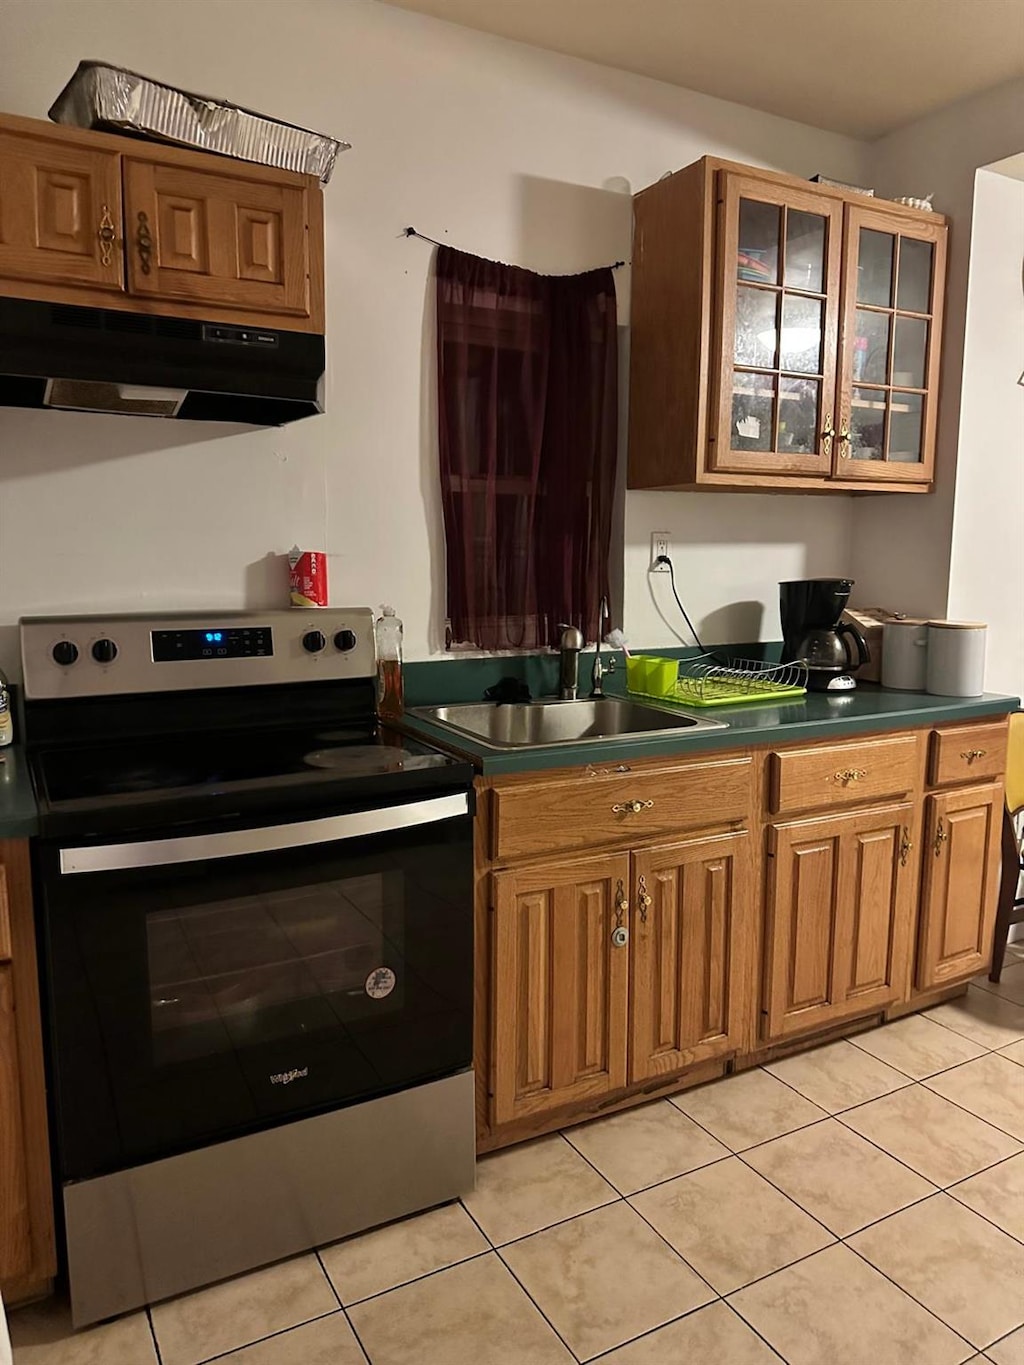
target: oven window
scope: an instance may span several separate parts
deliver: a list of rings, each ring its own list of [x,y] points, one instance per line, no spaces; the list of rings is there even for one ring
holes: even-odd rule
[[[401,1011],[406,985],[386,963],[404,951],[402,910],[407,897],[402,873],[389,871],[337,881],[324,886],[209,903],[151,914],[146,921],[154,1065],[173,1065],[216,1052],[316,1034],[358,1019]]]

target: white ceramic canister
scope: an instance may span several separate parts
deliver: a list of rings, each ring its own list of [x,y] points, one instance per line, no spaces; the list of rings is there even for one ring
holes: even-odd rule
[[[883,630],[881,673],[881,682],[884,687],[903,690],[924,691],[926,686],[926,665],[928,641],[928,622],[917,618],[901,618],[884,622]]]
[[[945,621],[928,621],[926,690],[929,694],[952,696],[980,696],[984,689],[984,670],[987,627],[984,623]]]

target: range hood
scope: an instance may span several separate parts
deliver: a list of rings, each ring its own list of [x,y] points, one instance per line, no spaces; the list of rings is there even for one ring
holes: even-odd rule
[[[60,409],[276,426],[323,411],[324,337],[314,334],[0,297],[0,406]]]

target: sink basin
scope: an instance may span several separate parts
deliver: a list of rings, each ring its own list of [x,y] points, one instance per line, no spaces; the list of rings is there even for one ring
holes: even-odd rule
[[[725,722],[694,716],[679,710],[618,698],[607,697],[587,700],[567,701],[544,701],[510,704],[466,704],[412,708],[412,714],[496,749],[509,749],[593,742],[638,735],[659,736],[685,731],[727,728]]]

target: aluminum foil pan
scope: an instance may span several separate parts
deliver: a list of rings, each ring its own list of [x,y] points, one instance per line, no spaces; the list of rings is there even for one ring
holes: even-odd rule
[[[147,138],[317,176],[323,184],[329,181],[338,153],[349,148],[350,144],[213,98],[183,91],[127,70],[94,61],[82,61],[48,112],[51,121],[72,126],[131,132]]]

